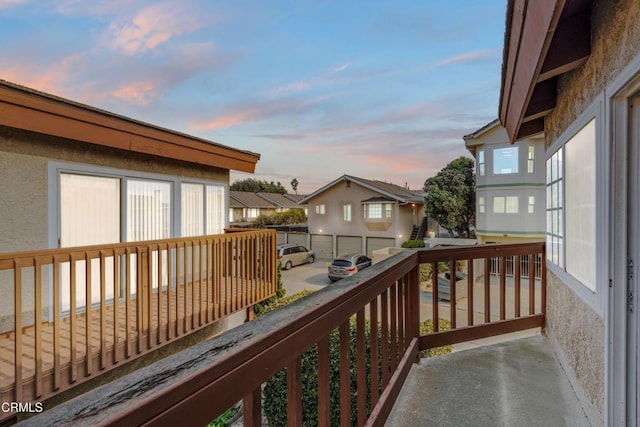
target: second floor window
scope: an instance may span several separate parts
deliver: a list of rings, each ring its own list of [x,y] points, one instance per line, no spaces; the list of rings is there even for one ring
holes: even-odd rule
[[[364,206],[364,215],[365,219],[384,219],[382,218],[390,219],[392,216],[392,203],[371,203]]]
[[[535,157],[535,147],[533,146],[529,146],[528,149],[527,168],[527,172],[532,175],[535,171],[535,161],[534,163]]]
[[[516,174],[519,172],[518,165],[518,147],[506,147],[493,150],[493,171],[494,175],[509,174]]]
[[[353,219],[352,218],[351,205],[349,204],[345,205],[343,205],[343,220],[349,222]]]
[[[318,215],[324,215],[325,213],[325,204],[320,204],[315,206],[315,213]]]
[[[478,212],[481,213],[485,213],[485,198],[484,196],[480,196],[478,199]]]
[[[478,175],[480,176],[484,176],[485,174],[485,158],[484,154],[485,154],[483,150],[482,150],[478,152]]]

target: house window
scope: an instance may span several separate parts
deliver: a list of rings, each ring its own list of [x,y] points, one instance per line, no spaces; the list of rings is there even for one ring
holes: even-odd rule
[[[530,214],[534,214],[535,212],[535,196],[529,196],[528,199],[528,213]]]
[[[324,215],[325,213],[325,204],[320,204],[315,206],[315,213],[318,215]]]
[[[518,210],[519,196],[497,196],[493,198],[493,212],[498,213],[517,214]]]
[[[481,213],[485,213],[485,198],[484,196],[480,196],[479,198],[478,196],[478,212]]]
[[[495,175],[508,174],[518,174],[518,147],[506,147],[506,148],[493,149],[493,172]]]
[[[390,204],[385,204],[385,218],[389,218],[388,219],[392,217],[392,205]]]
[[[547,161],[547,196],[548,200],[547,215],[547,251],[550,261],[562,268],[573,277],[592,291],[596,290],[596,152],[596,128],[595,119],[593,119],[566,141]]]
[[[258,217],[260,213],[260,212],[259,208],[247,208],[246,213],[247,211],[247,219],[254,219]]]
[[[347,205],[343,205],[343,220],[347,222],[351,222],[352,220],[352,215],[351,204],[345,204]]]
[[[370,219],[382,219],[382,204],[377,203],[375,204],[370,204],[365,206],[365,218]]]
[[[534,163],[535,157],[535,148],[534,146],[530,146],[528,147],[527,168],[527,172],[532,175],[535,171],[535,161]]]
[[[478,175],[480,176],[484,176],[485,174],[485,155],[484,150],[480,150],[478,153]]]

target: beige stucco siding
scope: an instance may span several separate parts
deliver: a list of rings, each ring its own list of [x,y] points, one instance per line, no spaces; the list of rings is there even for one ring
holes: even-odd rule
[[[409,238],[411,230],[414,224],[419,225],[424,215],[423,206],[418,204],[412,207],[412,203],[401,205],[393,201],[392,219],[365,221],[362,201],[382,196],[378,193],[352,182],[348,187],[346,182],[341,182],[310,199],[308,203],[309,209],[308,215],[309,233],[314,234],[326,234],[337,235],[380,237],[398,239],[400,242]],[[351,204],[351,221],[344,221],[343,205]],[[317,205],[325,205],[325,214],[316,214]]]
[[[48,248],[47,212],[48,194],[48,165],[50,161],[63,162],[174,176],[228,183],[230,173],[226,170],[169,160],[162,158],[110,149],[98,146],[4,127],[0,127],[0,174],[2,185],[2,196],[0,206],[0,252],[10,252]]]
[[[603,94],[606,88],[640,52],[640,3],[635,0],[619,0],[615,1],[595,1],[592,11],[592,54],[584,65],[559,77],[557,91],[557,107],[545,118],[546,146],[552,145],[594,101]],[[595,410],[600,414],[604,414],[605,342],[605,328],[603,318],[579,297],[555,275],[549,273],[547,324],[550,335],[555,338],[564,356],[575,374],[577,380]],[[608,289],[606,284],[599,283],[599,289]],[[608,179],[602,175],[597,179]]]
[[[548,271],[547,278],[547,330],[549,335],[560,347],[573,377],[577,380],[592,408],[598,414],[603,414],[604,409],[605,335],[605,329],[604,320],[599,316],[583,301],[577,296],[552,272]]]
[[[108,168],[226,183],[229,181],[229,170],[198,165],[130,152],[125,152],[103,147],[0,126],[0,180],[2,184],[0,196],[0,253],[36,250],[50,248],[50,235],[56,236],[57,230],[49,230],[49,167],[50,162]],[[9,271],[0,272],[0,293],[3,297],[0,301],[0,331],[10,330],[13,326],[13,280]],[[28,325],[33,323],[33,270],[24,270],[23,277],[24,323]],[[47,284],[43,288],[43,301],[49,301],[49,290]],[[48,315],[48,310],[45,306],[43,313],[45,319]]]

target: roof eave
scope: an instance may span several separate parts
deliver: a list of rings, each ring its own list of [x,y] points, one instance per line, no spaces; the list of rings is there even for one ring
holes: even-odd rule
[[[500,121],[505,128],[510,141],[512,142],[544,131],[544,117],[552,111],[555,106],[556,84],[557,76],[574,69],[585,63],[591,53],[590,42],[590,10],[591,0],[509,0],[507,10],[499,111]]]
[[[62,98],[41,92],[5,81],[0,79],[0,125],[117,149],[221,168],[253,173],[260,156],[259,154],[233,148],[199,138],[132,119]]]

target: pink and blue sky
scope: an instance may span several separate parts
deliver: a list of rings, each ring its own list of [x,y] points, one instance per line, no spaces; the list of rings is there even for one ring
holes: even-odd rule
[[[418,188],[450,161],[466,153],[462,137],[497,117],[506,0],[268,0],[171,0],[165,1],[109,0],[0,0],[0,78],[147,122],[261,154],[254,178],[279,181],[292,192],[289,181],[299,179],[298,193],[310,193],[344,173]],[[232,182],[252,175],[232,173]]]

